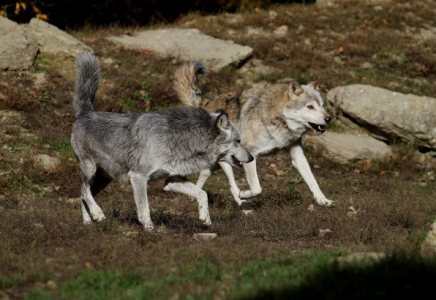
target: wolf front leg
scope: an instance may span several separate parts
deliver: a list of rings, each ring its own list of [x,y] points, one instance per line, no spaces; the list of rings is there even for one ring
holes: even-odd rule
[[[261,194],[262,190],[257,172],[256,162],[255,158],[252,162],[244,164],[244,167],[248,183],[250,187],[250,190],[240,191],[239,195],[241,199],[242,198],[249,198],[257,196]]]
[[[240,190],[237,185],[234,176],[233,172],[232,167],[230,164],[223,162],[219,162],[219,164],[226,175],[228,179],[230,185],[230,189],[235,201],[236,201],[241,209],[242,209],[243,213],[248,214],[252,212],[252,208],[249,202],[240,199],[239,194],[240,194]]]
[[[333,206],[334,202],[326,198],[320,189],[318,184],[310,168],[310,166],[305,156],[302,148],[300,144],[297,144],[291,147],[290,152],[291,157],[293,166],[297,169],[304,180],[313,194],[317,204],[324,206]]]
[[[128,176],[132,185],[134,193],[134,199],[136,204],[138,217],[139,222],[143,225],[145,229],[150,231],[154,229],[154,226],[151,220],[148,200],[147,193],[147,185],[148,177],[140,173],[133,172],[129,172]]]
[[[163,189],[165,191],[171,191],[185,194],[191,197],[196,198],[199,206],[199,218],[203,223],[207,225],[212,225],[209,213],[207,193],[197,186],[192,183],[187,181],[182,182],[168,182]]]

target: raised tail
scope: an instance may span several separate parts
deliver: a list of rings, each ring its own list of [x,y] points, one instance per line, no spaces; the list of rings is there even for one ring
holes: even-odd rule
[[[201,62],[197,61],[192,61],[184,64],[175,71],[173,87],[179,99],[187,106],[200,107],[201,102],[204,97],[201,93],[198,82],[198,74],[207,74],[207,69]]]
[[[100,66],[98,61],[96,57],[90,52],[86,51],[81,54],[76,60],[75,64],[76,74],[76,80],[74,92],[73,97],[73,104],[75,111],[76,117],[82,113],[93,110],[93,104],[95,95],[99,85],[100,70]]]

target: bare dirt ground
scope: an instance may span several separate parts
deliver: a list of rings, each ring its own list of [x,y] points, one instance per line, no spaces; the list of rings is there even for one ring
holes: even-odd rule
[[[209,194],[212,226],[206,229],[197,219],[197,205],[182,195],[162,192],[163,181],[150,183],[149,194],[153,220],[159,229],[157,233],[144,232],[137,220],[131,187],[113,183],[96,198],[108,218],[104,222],[86,227],[82,225],[79,196],[80,190],[80,172],[69,144],[69,136],[74,117],[71,104],[71,93],[74,81],[73,58],[39,55],[33,71],[0,73],[0,125],[0,289],[4,297],[18,298],[36,289],[50,287],[49,282],[60,283],[73,277],[84,268],[111,271],[132,269],[146,277],[154,278],[168,275],[204,260],[222,264],[242,265],[250,261],[298,253],[306,250],[323,251],[339,251],[416,252],[436,212],[435,159],[432,152],[420,153],[410,145],[395,144],[393,157],[383,161],[369,161],[337,165],[308,148],[306,154],[324,194],[337,202],[335,208],[312,207],[314,201],[308,188],[292,167],[289,155],[285,150],[259,158],[258,168],[264,193],[253,201],[255,212],[245,217],[232,199],[225,176],[220,170],[205,185]],[[310,5],[289,5],[273,7],[278,16],[266,11],[250,11],[233,15],[201,16],[194,14],[183,17],[175,24],[163,24],[159,26],[196,27],[208,34],[254,47],[254,57],[279,70],[270,76],[254,77],[254,81],[286,81],[291,78],[304,82],[322,78],[327,88],[354,83],[363,83],[421,95],[436,96],[436,56],[434,52],[435,39],[422,39],[423,32],[431,32],[436,24],[436,4],[432,1],[395,1],[395,3],[376,7],[362,4],[342,5],[334,9],[325,9]],[[135,28],[85,28],[71,33],[92,47],[102,63],[102,80],[96,103],[96,110],[128,112],[162,109],[180,105],[171,87],[171,76],[180,63],[176,58],[162,59],[148,52],[126,50],[105,40],[108,35],[127,33]],[[246,85],[248,80],[234,68],[228,68],[219,73],[213,73],[202,81],[203,90],[210,95]],[[42,171],[33,156],[44,153],[60,159],[60,166]],[[192,236],[199,232],[216,232],[219,238],[208,242],[196,242]],[[328,130],[347,131],[347,122],[337,118]],[[282,25],[288,25],[289,31],[285,37],[277,37],[269,33]],[[36,86],[33,79],[34,73],[44,73],[47,81],[41,86]],[[246,186],[243,172],[237,169],[236,176],[241,186]],[[247,34],[247,27],[255,27],[258,33],[254,35]]]

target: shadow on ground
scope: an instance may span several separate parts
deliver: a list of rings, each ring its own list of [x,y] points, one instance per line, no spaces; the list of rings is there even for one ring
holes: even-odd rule
[[[436,259],[425,260],[421,258],[408,258],[400,256],[396,256],[374,263],[367,263],[363,265],[336,263],[309,275],[305,283],[296,288],[288,287],[281,289],[265,290],[252,297],[241,299],[434,299],[434,283],[436,279]]]

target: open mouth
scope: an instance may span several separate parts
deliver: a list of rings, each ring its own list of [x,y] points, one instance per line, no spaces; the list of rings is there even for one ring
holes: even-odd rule
[[[320,125],[309,122],[309,124],[315,132],[320,133],[324,133],[325,131],[325,125]]]
[[[241,161],[239,161],[233,154],[231,157],[232,159],[233,165],[240,168],[242,167],[242,165]]]

